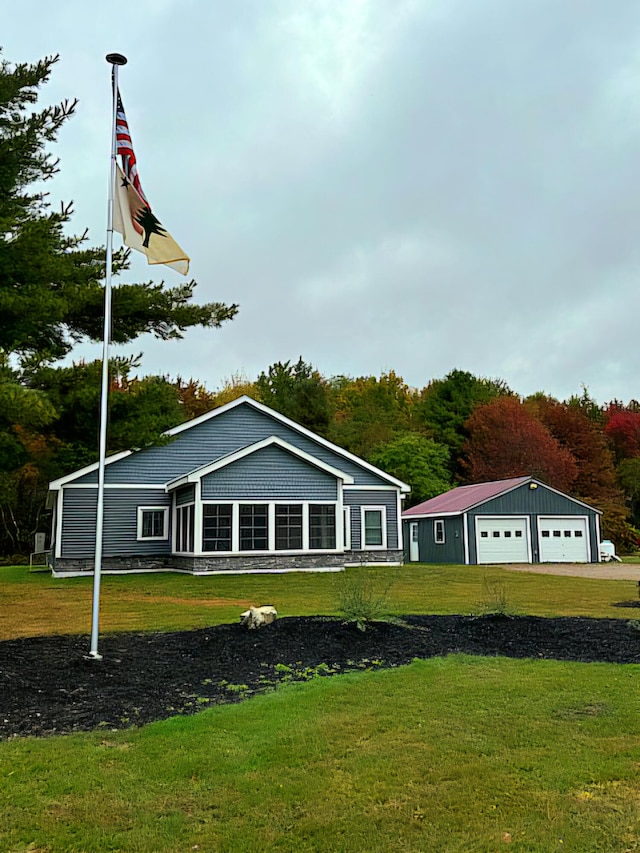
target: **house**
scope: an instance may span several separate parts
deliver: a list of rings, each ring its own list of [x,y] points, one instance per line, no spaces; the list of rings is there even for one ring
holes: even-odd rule
[[[140,450],[122,452],[108,458],[105,465],[103,571],[178,570],[194,573],[340,569],[349,564],[372,563],[400,565],[403,554],[401,508],[409,486],[251,398],[245,396],[166,432],[169,442]],[[49,503],[53,511],[51,548],[53,572],[59,576],[93,571],[99,467],[96,463],[50,483]]]
[[[405,560],[429,563],[474,564],[568,562],[598,562],[600,551],[600,511],[529,476],[514,478],[456,488],[404,511],[402,515],[405,535]]]

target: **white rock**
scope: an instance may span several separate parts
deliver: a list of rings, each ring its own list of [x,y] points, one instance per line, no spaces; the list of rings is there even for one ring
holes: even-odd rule
[[[275,621],[277,617],[277,610],[271,605],[256,607],[251,607],[240,615],[241,623],[251,629],[256,629]]]

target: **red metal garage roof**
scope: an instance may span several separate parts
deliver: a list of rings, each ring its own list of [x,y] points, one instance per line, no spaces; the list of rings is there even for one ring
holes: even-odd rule
[[[401,517],[406,518],[418,516],[461,513],[489,499],[497,496],[531,480],[531,476],[522,476],[520,477],[466,486],[458,487],[415,506],[403,512]]]

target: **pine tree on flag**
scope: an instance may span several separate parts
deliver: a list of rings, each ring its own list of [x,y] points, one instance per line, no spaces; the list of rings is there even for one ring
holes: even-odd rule
[[[190,259],[160,222],[153,212],[142,189],[127,120],[119,91],[117,97],[116,138],[116,150],[121,159],[121,165],[116,163],[116,175],[114,193],[113,227],[122,235],[125,245],[143,253],[147,258],[148,264],[164,264],[173,268],[183,275],[188,273]]]

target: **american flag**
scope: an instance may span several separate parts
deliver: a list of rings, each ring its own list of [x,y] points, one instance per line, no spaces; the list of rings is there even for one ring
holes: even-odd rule
[[[117,98],[116,131],[116,149],[121,158],[124,173],[143,201],[149,206],[148,202],[142,189],[140,179],[138,174],[136,157],[133,148],[129,127],[119,91],[118,90]]]

